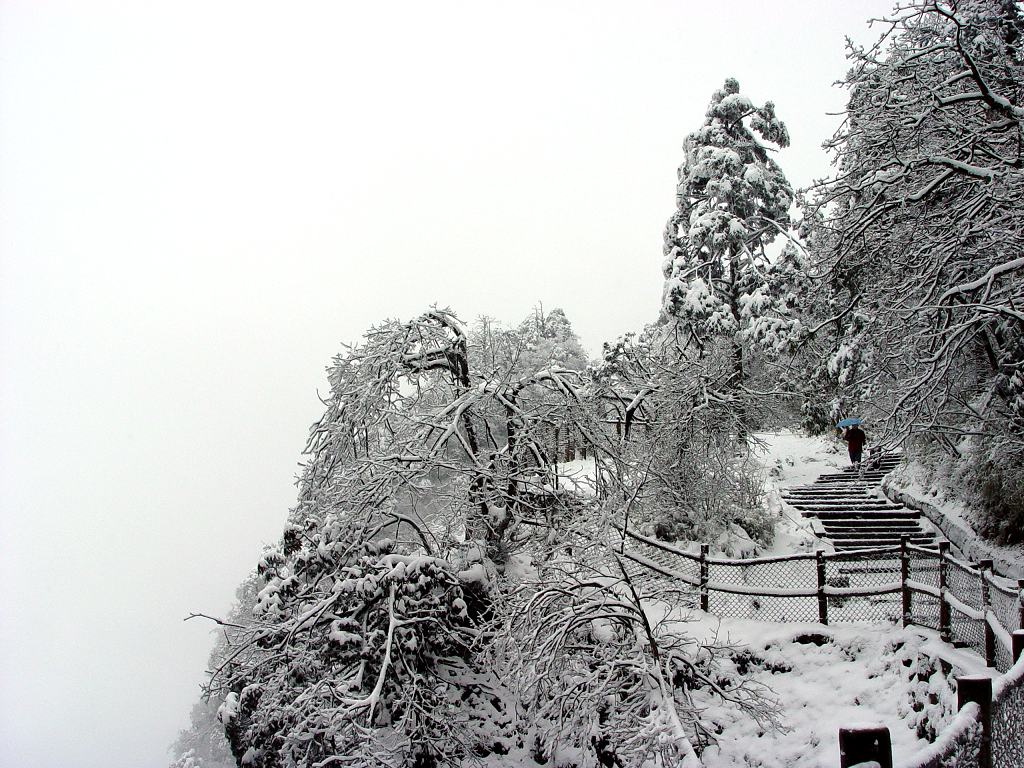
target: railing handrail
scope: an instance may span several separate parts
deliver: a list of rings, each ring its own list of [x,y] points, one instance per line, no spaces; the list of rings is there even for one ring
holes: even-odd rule
[[[704,559],[708,564],[714,565],[748,567],[758,565],[806,560],[813,562],[816,558],[816,552],[809,552],[768,557],[740,558],[708,557]],[[611,526],[628,537],[695,562],[701,561],[700,555],[684,550],[662,541],[654,539],[614,522],[610,522]],[[853,557],[875,554],[897,554],[901,549],[897,546],[877,546],[838,551],[822,554],[827,559],[841,560]],[[927,550],[921,550],[930,554],[937,554]]]

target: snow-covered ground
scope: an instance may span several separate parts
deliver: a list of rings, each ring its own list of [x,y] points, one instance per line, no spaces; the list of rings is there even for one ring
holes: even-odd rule
[[[783,489],[813,482],[820,474],[833,471],[844,465],[846,454],[839,448],[842,444],[837,440],[822,436],[812,437],[789,431],[754,434],[754,457],[765,469],[765,502],[770,510],[779,516],[771,548],[758,552],[759,556],[775,556],[810,550],[822,543],[814,535],[809,521],[784,505],[780,495]]]
[[[569,462],[563,462],[556,465],[557,484],[560,490],[568,490],[584,497],[591,498],[596,495],[596,471],[594,457],[584,459],[580,458]]]
[[[699,613],[672,623],[673,628],[697,639],[716,639],[739,647],[739,652],[727,666],[744,671],[750,681],[770,689],[779,705],[780,731],[761,727],[754,719],[700,691],[694,693],[695,705],[706,707],[703,717],[718,730],[717,745],[705,749],[701,761],[709,768],[831,768],[839,764],[838,728],[869,722],[889,727],[895,763],[908,760],[951,720],[956,710],[956,697],[950,681],[958,674],[993,674],[977,656],[944,646],[929,631],[885,626],[865,627],[778,624],[722,619]],[[940,654],[951,666],[932,661]]]
[[[810,437],[789,431],[755,433],[755,456],[769,474],[770,488],[779,489],[813,482],[821,473],[834,471],[838,468],[846,465],[847,459],[843,443],[837,439],[825,436]]]

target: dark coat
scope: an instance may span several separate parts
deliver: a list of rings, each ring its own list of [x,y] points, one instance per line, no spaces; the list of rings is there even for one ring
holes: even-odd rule
[[[849,449],[854,450],[862,449],[866,441],[866,434],[857,426],[853,426],[845,432],[844,439],[847,441]]]

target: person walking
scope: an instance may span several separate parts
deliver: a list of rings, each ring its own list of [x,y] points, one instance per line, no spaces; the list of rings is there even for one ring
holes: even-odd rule
[[[864,445],[866,441],[866,435],[859,425],[855,424],[845,429],[843,433],[843,439],[848,443],[848,451],[851,463],[855,467],[859,467],[861,462]]]

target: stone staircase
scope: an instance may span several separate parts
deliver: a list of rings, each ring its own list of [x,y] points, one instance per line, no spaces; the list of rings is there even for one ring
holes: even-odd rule
[[[909,542],[918,546],[933,547],[938,542],[930,524],[923,521],[920,512],[892,502],[877,493],[883,476],[897,466],[901,460],[898,455],[887,454],[869,466],[869,462],[865,461],[865,469],[858,471],[851,467],[836,472],[823,474],[812,484],[786,489],[782,494],[782,499],[805,517],[811,518],[816,534],[839,550],[898,545],[902,536],[908,537]]]

